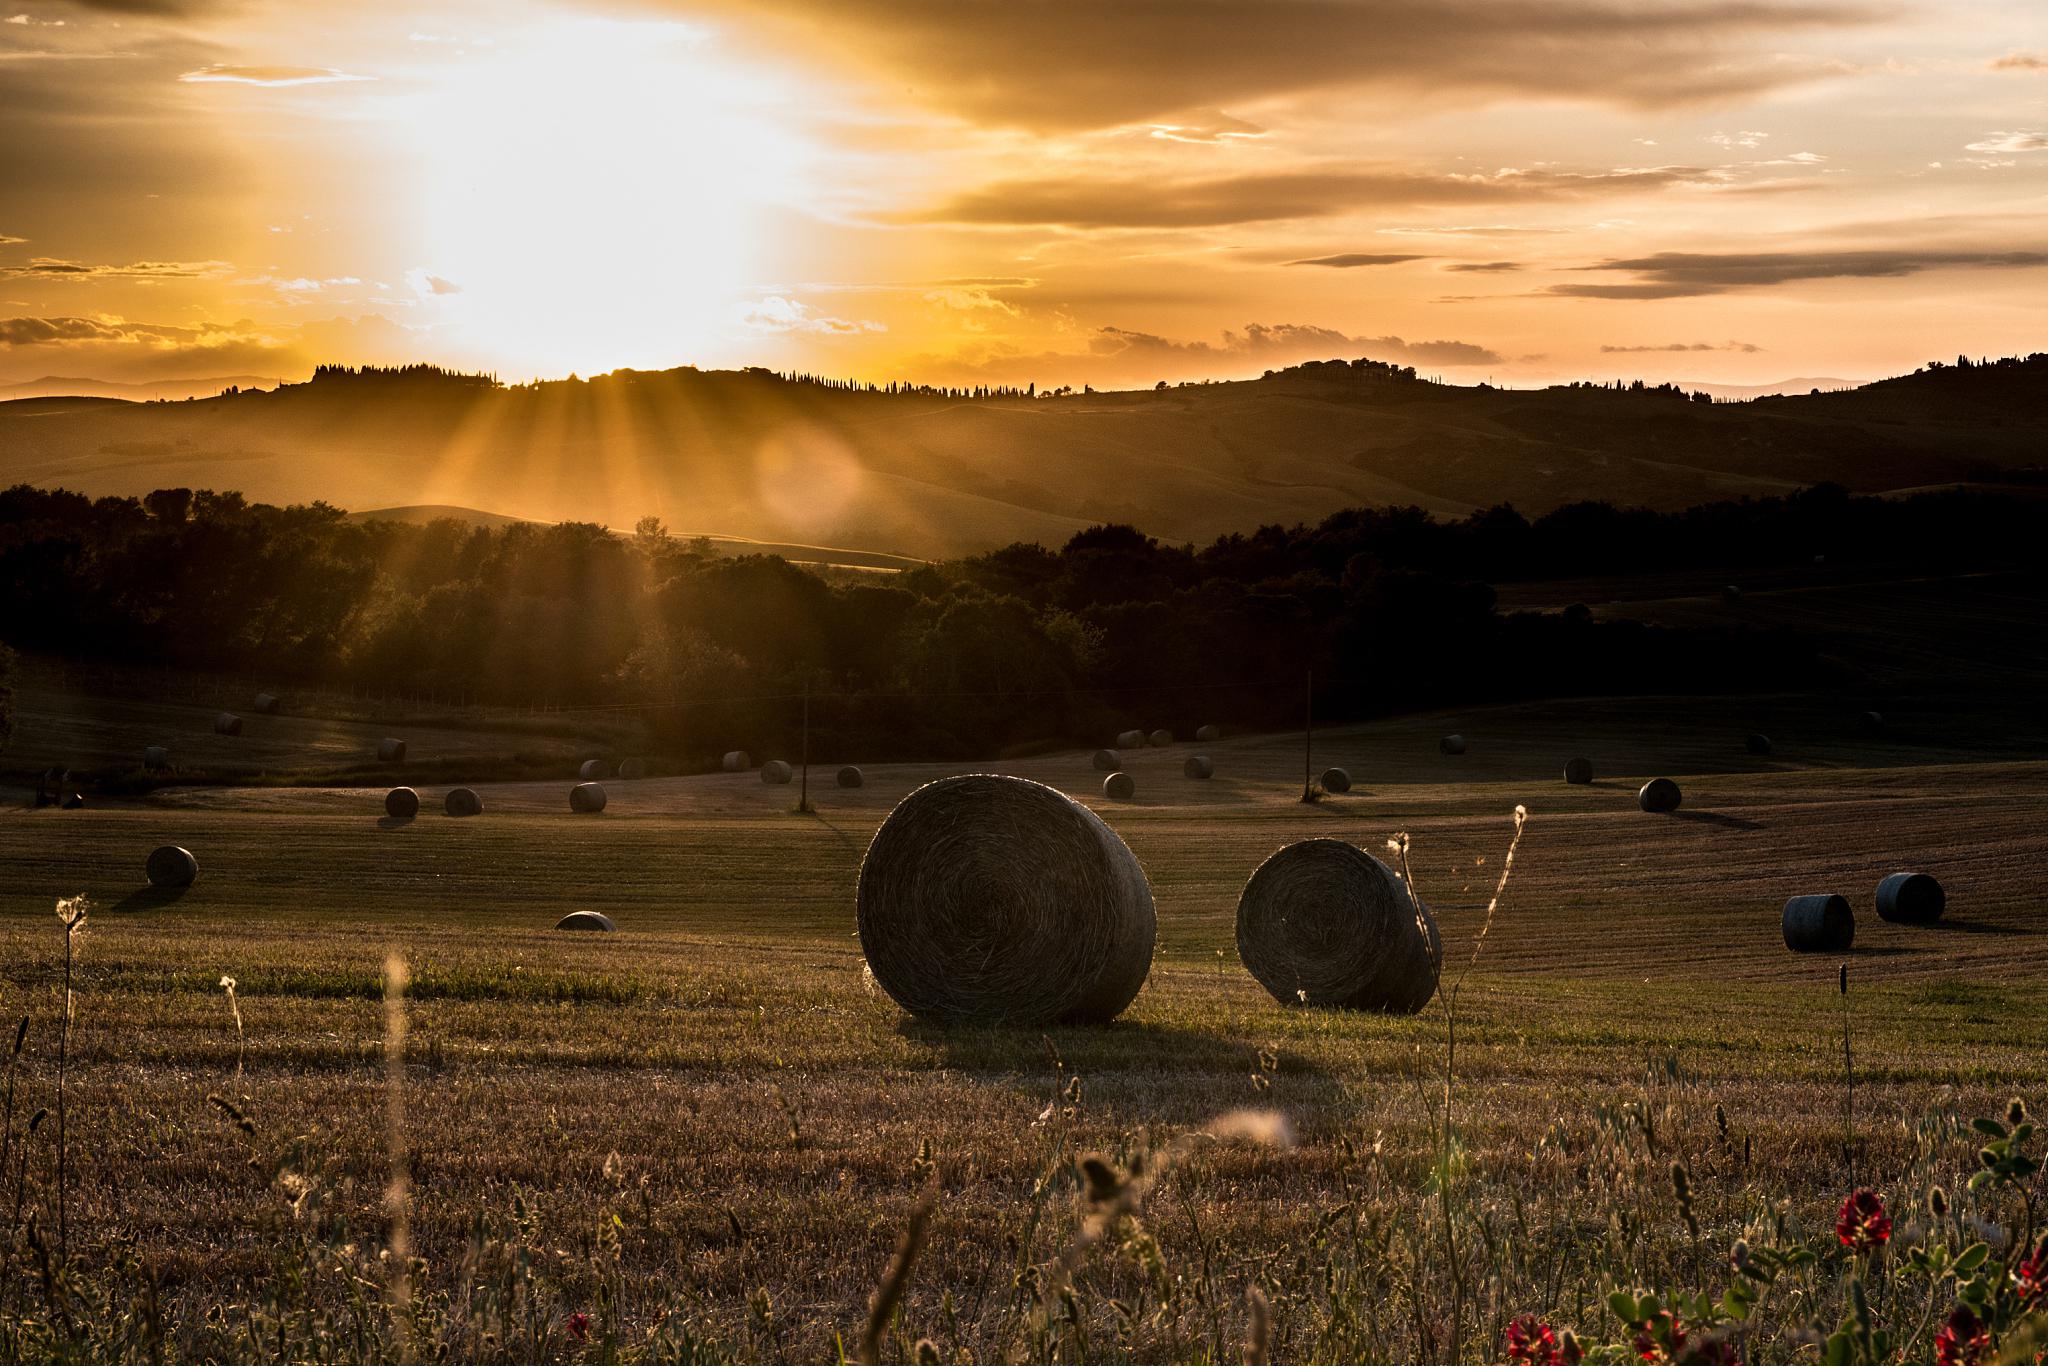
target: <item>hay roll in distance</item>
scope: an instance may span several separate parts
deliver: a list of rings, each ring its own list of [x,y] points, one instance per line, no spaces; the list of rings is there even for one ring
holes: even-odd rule
[[[1174,743],[1175,737],[1170,730],[1162,728],[1153,730],[1148,737],[1148,743],[1153,747],[1163,748],[1170,746]]]
[[[1678,785],[1670,779],[1659,777],[1646,782],[1639,790],[1638,796],[1639,808],[1647,813],[1667,813],[1677,810],[1682,802],[1682,792]]]
[[[1184,776],[1190,779],[1205,780],[1212,778],[1214,774],[1214,764],[1209,756],[1202,754],[1194,754],[1187,758],[1183,766]]]
[[[386,738],[379,741],[376,752],[377,759],[381,762],[401,762],[405,760],[408,746],[404,740],[393,738]]]
[[[583,782],[572,787],[568,796],[571,811],[580,814],[593,814],[603,812],[607,803],[607,792],[599,782]]]
[[[1905,924],[1931,924],[1939,919],[1945,909],[1945,891],[1939,881],[1925,873],[1901,872],[1888,875],[1878,884],[1875,902],[1878,916],[1887,922]]]
[[[1220,739],[1221,734],[1218,725],[1208,724],[1199,727],[1195,733],[1196,741],[1204,743],[1212,743]]]
[[[1287,846],[1266,859],[1247,882],[1239,900],[1236,934],[1239,955],[1247,970],[1281,1003],[1411,1014],[1420,1011],[1436,992],[1443,955],[1434,917],[1414,900],[1393,870],[1354,845],[1335,839],[1311,839]]]
[[[281,701],[277,695],[268,693],[257,693],[253,699],[254,709],[258,714],[267,715],[275,715],[280,711]]]
[[[143,752],[143,764],[146,769],[155,771],[168,769],[171,765],[168,748],[161,746],[147,746]]]
[[[480,796],[475,790],[464,787],[449,790],[444,799],[444,812],[448,817],[463,818],[478,816],[484,812],[484,805]]]
[[[1098,772],[1115,772],[1123,766],[1120,753],[1113,749],[1099,749],[1092,756],[1092,765]]]
[[[1352,780],[1347,770],[1339,767],[1331,767],[1323,771],[1318,780],[1320,786],[1324,792],[1335,795],[1347,794],[1352,788]]]
[[[593,758],[581,763],[578,769],[578,778],[583,781],[601,781],[612,776],[610,767],[603,759]]]
[[[618,769],[618,777],[623,780],[640,780],[648,776],[650,766],[647,760],[637,757],[632,757],[621,762]]]
[[[1839,952],[1848,950],[1853,942],[1855,927],[1853,911],[1845,897],[1829,894],[1795,896],[1786,902],[1781,915],[1782,934],[1787,948],[1796,952]]]
[[[1116,736],[1115,748],[1121,750],[1140,749],[1144,748],[1147,742],[1145,732],[1141,730],[1125,730]]]
[[[1592,783],[1594,776],[1593,767],[1589,759],[1582,757],[1573,757],[1564,765],[1563,776],[1566,783],[1576,785],[1586,785]]]
[[[1108,775],[1104,780],[1102,790],[1105,797],[1114,800],[1131,800],[1135,794],[1135,780],[1127,773],[1119,771]]]
[[[1885,729],[1887,723],[1884,715],[1876,710],[1862,712],[1859,721],[1861,728],[1867,732],[1879,732]]]
[[[1440,738],[1439,744],[1440,752],[1445,755],[1462,755],[1466,752],[1467,744],[1465,737],[1460,734],[1450,734]]]
[[[734,750],[724,754],[721,761],[721,770],[727,773],[743,773],[752,767],[751,756],[744,750]]]
[[[561,931],[601,932],[606,933],[615,932],[616,928],[612,920],[602,913],[586,910],[579,910],[566,915],[557,922],[554,928]]]
[[[857,789],[864,786],[864,773],[859,767],[851,765],[841,766],[837,773],[837,785],[844,789]]]
[[[409,787],[395,787],[388,792],[384,802],[384,808],[388,817],[399,820],[410,820],[417,816],[421,803],[417,791]]]
[[[147,858],[145,872],[151,886],[160,889],[171,889],[189,887],[195,882],[199,871],[196,859],[188,849],[167,845],[156,848]]]
[[[1759,756],[1767,756],[1771,754],[1773,749],[1773,743],[1769,736],[1759,733],[1753,733],[1747,736],[1745,743],[1746,750],[1749,754]]]
[[[781,760],[772,760],[762,765],[760,772],[761,782],[770,785],[787,785],[792,781],[793,770],[790,764]]]
[[[214,728],[216,733],[223,736],[238,737],[243,733],[243,721],[241,717],[232,713],[222,712],[215,717]]]
[[[858,929],[865,957],[878,985],[904,1009],[926,1020],[1031,1025],[1108,1022],[1130,1005],[1148,976],[1157,930],[1154,902],[1143,870],[1125,843],[1092,812],[1053,788],[1012,776],[970,775],[937,780],[910,794],[880,826],[863,860],[857,891]]]

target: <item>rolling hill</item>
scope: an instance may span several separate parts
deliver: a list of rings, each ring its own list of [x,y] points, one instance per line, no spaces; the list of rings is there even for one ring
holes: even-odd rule
[[[172,485],[234,489],[266,502],[322,500],[354,508],[433,504],[489,508],[503,516],[627,525],[651,513],[676,528],[779,543],[858,546],[921,556],[971,551],[1019,539],[1057,542],[1089,523],[1122,519],[1175,542],[1320,517],[1347,505],[1400,503],[1454,516],[1506,500],[1533,514],[1582,498],[1669,508],[1832,481],[1863,492],[1996,480],[2039,463],[2048,445],[2048,355],[1981,366],[1939,367],[1841,392],[1708,404],[1673,388],[1509,390],[1438,385],[1374,362],[1313,362],[1250,381],[1056,397],[858,389],[783,378],[761,370],[632,372],[515,387],[418,366],[401,371],[324,370],[309,383],[172,404],[46,399],[0,404],[0,479],[124,496]]]

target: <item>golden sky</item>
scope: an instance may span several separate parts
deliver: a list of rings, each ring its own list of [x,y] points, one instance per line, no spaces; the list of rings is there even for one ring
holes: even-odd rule
[[[2048,346],[2048,4],[2026,0],[663,0],[608,5],[167,0],[0,0],[0,382],[53,374],[123,380],[245,374],[299,379],[314,363],[430,360],[522,378],[633,367],[766,365],[872,379],[1121,386],[1251,374],[1308,357],[1373,355],[1466,382],[1633,376],[1736,382],[1894,373],[1933,357],[2034,351]]]

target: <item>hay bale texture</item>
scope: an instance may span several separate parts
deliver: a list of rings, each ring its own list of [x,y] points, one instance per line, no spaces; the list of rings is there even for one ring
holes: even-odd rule
[[[143,763],[145,768],[151,770],[163,770],[171,767],[168,748],[161,746],[147,746],[143,752]]]
[[[277,695],[268,693],[257,693],[253,699],[254,709],[258,714],[267,715],[275,715],[280,711],[281,701]]]
[[[199,871],[196,859],[190,851],[182,847],[168,845],[155,848],[147,858],[145,872],[151,887],[167,889],[190,887],[195,882]]]
[[[1115,800],[1129,800],[1135,796],[1135,781],[1129,774],[1119,771],[1108,775],[1104,780],[1102,789],[1105,797]]]
[[[582,781],[601,781],[611,776],[610,766],[601,759],[593,758],[580,763],[577,777]]]
[[[1198,742],[1207,743],[1212,743],[1220,739],[1220,728],[1212,723],[1198,727],[1195,733],[1195,738]]]
[[[746,751],[736,750],[724,754],[721,761],[722,771],[729,773],[738,773],[746,771],[752,767],[751,757]]]
[[[1390,868],[1354,845],[1335,839],[1311,839],[1284,847],[1262,863],[1245,886],[1238,905],[1236,936],[1241,962],[1276,1000],[1286,1003],[1410,1014],[1420,1011],[1435,994],[1443,956],[1434,917],[1415,900]]]
[[[1639,790],[1638,799],[1640,810],[1650,813],[1668,813],[1678,809],[1682,801],[1682,792],[1678,785],[1670,779],[1658,777],[1646,782]]]
[[[1460,734],[1450,734],[1440,738],[1439,745],[1440,753],[1447,755],[1463,755],[1467,748],[1467,740]]]
[[[1940,882],[1930,875],[1914,872],[1899,872],[1885,877],[1878,885],[1875,902],[1878,916],[1887,922],[1905,924],[1930,924],[1939,919],[1945,908],[1945,892]]]
[[[1183,766],[1184,776],[1191,779],[1204,780],[1212,778],[1214,774],[1214,763],[1208,755],[1196,754],[1188,757]]]
[[[1590,760],[1584,757],[1575,757],[1567,761],[1563,771],[1564,782],[1575,785],[1586,785],[1592,783],[1594,777],[1593,768]]]
[[[1349,792],[1352,786],[1352,780],[1347,770],[1339,767],[1331,767],[1323,771],[1318,780],[1323,792],[1340,795]]]
[[[377,759],[381,762],[401,762],[405,760],[408,746],[404,740],[393,738],[386,738],[379,741],[376,752]]]
[[[1746,737],[1745,748],[1749,754],[1759,756],[1767,756],[1771,754],[1773,749],[1773,744],[1769,736],[1759,733],[1752,733]]]
[[[583,814],[595,814],[603,811],[607,803],[606,789],[598,782],[581,782],[570,789],[569,801],[572,812]]]
[[[1848,901],[1840,895],[1816,894],[1796,896],[1786,901],[1781,918],[1783,937],[1787,948],[1796,952],[1839,952],[1848,950],[1853,942],[1855,928],[1853,911]]]
[[[449,790],[444,799],[444,811],[447,816],[461,818],[478,816],[483,813],[484,805],[480,796],[475,790],[464,787]]]
[[[615,932],[616,926],[609,917],[601,913],[587,910],[579,910],[566,915],[554,925],[555,930],[611,933]]]
[[[1125,843],[1088,809],[1048,786],[1011,776],[971,775],[941,779],[913,791],[883,822],[866,852],[857,885],[857,920],[864,955],[878,985],[906,1011],[941,1022],[985,1022],[1032,1026],[1109,1021],[1130,1005],[1148,976],[1156,935],[1156,910],[1143,870]]]
[[[1173,744],[1175,737],[1170,730],[1162,728],[1151,732],[1148,738],[1149,744],[1154,747],[1167,747]]]
[[[837,773],[837,783],[840,788],[847,789],[857,789],[864,786],[864,773],[859,767],[851,765],[841,766]]]
[[[625,780],[635,780],[644,779],[649,773],[649,762],[643,758],[633,757],[621,762],[618,769],[618,778]]]
[[[1099,772],[1114,772],[1122,767],[1121,753],[1113,749],[1099,749],[1094,754],[1092,760],[1093,767]]]
[[[222,712],[215,717],[214,730],[218,735],[237,737],[243,733],[243,721],[241,717],[232,713]]]
[[[384,802],[384,809],[390,818],[401,820],[410,820],[417,816],[421,803],[417,791],[409,787],[395,787],[388,792]]]
[[[770,785],[786,785],[792,781],[793,769],[786,761],[772,760],[761,766],[760,775],[762,783]]]

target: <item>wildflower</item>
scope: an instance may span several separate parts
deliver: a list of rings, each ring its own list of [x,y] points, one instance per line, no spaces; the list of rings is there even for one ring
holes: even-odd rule
[[[1858,1188],[1847,1197],[1839,1210],[1836,1225],[1837,1236],[1842,1245],[1860,1254],[1877,1252],[1890,1240],[1893,1225],[1879,1196],[1869,1188]]]
[[[1660,1360],[1681,1361],[1687,1358],[1688,1334],[1682,1321],[1671,1310],[1661,1310],[1649,1320],[1633,1339],[1633,1347],[1640,1359],[1648,1363]]]
[[[2035,1246],[2031,1254],[2016,1267],[2012,1273],[2016,1291],[2023,1307],[2030,1307],[2042,1296],[2044,1289],[2048,1289],[2048,1236],[2044,1236]]]
[[[1579,1360],[1582,1352],[1575,1336],[1567,1330],[1561,1344],[1551,1325],[1529,1314],[1510,1321],[1506,1331],[1509,1362],[1527,1363],[1531,1366],[1571,1366]]]
[[[579,1343],[588,1341],[589,1318],[588,1314],[583,1312],[577,1312],[568,1316],[566,1323],[569,1332]]]
[[[1990,1353],[1991,1343],[1989,1330],[1969,1307],[1958,1305],[1950,1314],[1935,1339],[1936,1366],[1977,1366]]]

